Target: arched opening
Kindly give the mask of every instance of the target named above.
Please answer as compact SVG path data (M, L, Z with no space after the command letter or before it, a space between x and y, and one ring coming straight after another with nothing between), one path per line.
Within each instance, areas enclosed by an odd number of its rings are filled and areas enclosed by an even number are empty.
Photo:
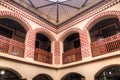
M0 50L1 52L6 53L17 56L23 57L24 56L24 52L25 44L24 45L26 35L26 31L23 26L16 21L12 20L13 19L4 18L0 18L0 48L1 46Z
M42 49L48 52L51 52L51 42L48 37L47 38L44 34L38 33L37 32L36 37L35 47L38 48Z
M31 80L53 80L49 75L45 74L40 74L36 76Z
M64 47L63 60L63 64L64 64L76 61L81 60L81 50L80 45L81 47L80 42L79 33L74 33L72 34L67 37L66 38L63 43Z
M113 67L109 67L105 69L100 70L95 77L95 80L120 80L120 66L111 66Z
M50 63L51 64L52 63L52 59L51 46L51 42L48 37L43 34L39 33L36 34L35 49L36 47L35 52L35 60L46 63Z
M117 37L119 37L120 27L120 23L118 19L119 18L107 18L109 19L105 19L97 23L93 26L89 32L90 34L91 42L92 54L93 56L97 56L103 54L115 51L120 49L120 44L119 46L120 42L120 39Z
M10 69L0 68L0 80L26 80L21 78L23 77L21 77L20 74L17 73L17 72Z
M70 35L64 40L63 44L64 42L64 52L65 52L72 49L80 47L80 42L79 33L74 33ZM68 47L68 45L69 45L69 46Z
M114 35L118 32L120 31L120 24L118 18L109 18L104 20L103 20L94 25L90 31L91 42L93 42L99 40L101 38L106 38L110 36Z
M85 77L77 73L70 73L66 75L60 80L85 80Z

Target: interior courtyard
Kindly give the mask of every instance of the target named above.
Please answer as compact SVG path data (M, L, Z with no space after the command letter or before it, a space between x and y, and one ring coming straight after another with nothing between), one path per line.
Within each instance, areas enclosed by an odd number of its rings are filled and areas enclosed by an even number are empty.
M0 80L120 80L120 0L0 0Z

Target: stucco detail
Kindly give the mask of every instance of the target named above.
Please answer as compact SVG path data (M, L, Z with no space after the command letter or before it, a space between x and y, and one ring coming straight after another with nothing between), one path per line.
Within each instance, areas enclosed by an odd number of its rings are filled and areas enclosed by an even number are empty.
M81 38L80 39L81 40L81 46L83 47L81 49L82 50L82 53L83 54L82 57L87 57L87 56L90 56L90 44L87 38L89 38L89 35L87 34L87 30L92 27L92 24L95 24L95 21L99 20L99 18L101 18L101 17L105 17L105 16L111 16L111 15L114 15L119 18L120 21L120 11L105 11L105 12L102 12L94 16L94 17L89 20L89 22L85 25L85 27L84 27L83 31L80 32L81 35L80 35ZM84 54L83 53L84 53Z
M95 15L96 14L97 14L111 7L120 2L120 0L115 0L114 3L107 4L104 8L99 9L91 14L91 15L86 16L82 18L81 17L87 13L91 12L91 11L96 9L105 4L110 1L108 0L107 0L99 5L89 10L88 10L85 12L81 14L77 17L78 18L73 21L69 23L68 21L67 25L62 25L59 27L63 27L65 28L61 28L57 29L53 27L55 26L46 24L43 22L42 21L42 20L30 12L19 6L15 4L9 0L4 0L11 4L15 6L25 12L33 16L34 16L34 18L24 14L17 10L15 10L15 8L11 6L4 3L2 3L2 6L4 6L13 11L19 14L32 21L35 22L35 23L40 25L46 28L47 29L48 29L56 33L58 33L62 31L63 31L69 27L69 28L81 22L81 21L85 21L84 20L89 18ZM41 21L37 21L35 18L39 19Z
M55 42L54 45L54 53L55 59L52 60L55 60L55 64L59 64L59 57L55 55L58 54L58 48L59 50L57 43L56 45L56 40L52 33L46 29L40 28L38 28L34 30L35 34L36 35L36 33L41 33L48 37L50 39L51 43L54 42ZM36 40L36 36L35 37ZM35 45L35 44L34 43L34 45Z
M54 41L56 41L52 34L47 30L42 28L37 28L34 30L30 30L27 35L27 39L26 44L27 42L26 49L26 53L25 57L32 58L34 58L35 47L36 33L42 33L43 34L49 38L51 42Z
M90 44L87 38L89 38L89 35L87 34L87 30L92 27L91 25L94 23L94 25L96 20L97 20L102 17L101 17L110 16L110 15L114 15L117 16L119 19L120 20L120 11L105 11L105 12L102 12L94 16L94 17L89 20L89 22L85 26L84 28L83 31L80 32L81 35L80 36L81 37L80 40L81 40L81 46L83 47L81 49L82 50L82 53L83 55L82 55L82 57L87 57L87 56L90 56L90 52L92 51L90 50ZM84 54L83 54L84 53Z
M49 30L41 28L37 28L33 31L35 31L35 33L41 33L48 37L52 43L53 40L54 41L56 41L55 37L53 35Z
M10 19L14 19L15 18L19 20L17 21L22 21L18 23L22 23L21 22L26 25L23 27L28 30L32 28L31 27L27 21L20 15L16 13L7 11L0 11L0 17L4 18L5 17L6 19L6 15L8 18L8 16L12 18Z
M27 36L26 41L26 48L25 57L28 58L34 58L35 45L35 41L36 37L35 39L36 35L35 31L31 30L30 31L29 30L27 34L26 38Z
M77 33L81 32L80 31L80 29L78 28L73 28L69 29L65 31L64 32L60 37L58 40L59 42L62 41L63 42L65 38L69 36L70 34L78 32Z
M31 31L31 27L27 21L20 15L16 13L7 11L0 11L0 17L1 15L3 19L5 17L6 19L6 15L8 18L8 16L13 18L10 19L15 18L19 20L17 21L21 21L25 26L22 26L26 29L27 29L26 41L25 46L25 52L24 57L31 58L35 57L34 56L34 43L33 42L35 37L34 34L36 32Z
M107 9L115 5L115 4L118 4L120 2L120 0L114 0L114 2L113 3L108 4L106 6L100 8L100 6L104 5L104 4L106 4L107 2L111 2L109 0L105 0L106 1L94 7L94 8L91 8L90 10L88 10L83 13L79 15L78 15L78 17L74 20L70 22L70 23L63 25L64 27L62 27L57 31L59 33L59 32L63 31L68 28L72 27L73 26L89 18L93 17L95 15L100 13L104 11ZM87 15L87 16L83 16L86 15L87 13L92 12L90 15ZM96 11L93 12L92 11L96 9L97 9ZM97 8L100 8L100 9L97 9ZM108 11L109 12L109 11ZM114 11L113 11L114 12ZM109 14L109 13L108 14Z
M20 15L21 15L26 18L37 24L42 26L47 29L51 30L52 32L56 32L56 30L54 26L52 25L47 24L44 22L42 21L44 20L31 12L22 7L21 7L13 2L9 0L3 0L1 3L1 5L11 10ZM3 1L5 1L13 5L13 6L7 4ZM15 6L16 7L18 8L18 9L16 10ZM24 12L25 12L28 14L24 14ZM17 10L19 9L20 9L21 10ZM13 7L14 5L15 7ZM21 11L25 11L23 12Z
M119 22L120 20L120 11L112 10L114 11L107 11L99 13L89 20L89 22L85 25L84 30L86 30L90 27L92 27L90 25L95 21L102 17L107 16L115 15L116 16L119 18Z
M87 31L83 31L78 28L72 28L68 30L63 33L61 37L60 37L58 41L60 42L61 40L63 42L65 38L71 34L76 32L79 33L80 37L81 49L81 54L82 52L81 56L82 54L82 58L89 57L90 55L90 45L88 41Z
M80 31L80 36L81 48L82 58L89 57L91 53L90 46L88 39L87 31L85 29L84 31Z

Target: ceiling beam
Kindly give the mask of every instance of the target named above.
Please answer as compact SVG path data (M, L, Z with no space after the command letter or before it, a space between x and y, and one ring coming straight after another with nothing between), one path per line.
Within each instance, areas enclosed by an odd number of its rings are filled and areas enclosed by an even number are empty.
M56 21L58 24L59 20L59 5L57 3L57 17Z
M85 1L82 5L81 7L84 7L85 5L88 1L89 0L85 0Z
M31 0L29 0L29 1L31 5L31 6L35 8L35 7Z

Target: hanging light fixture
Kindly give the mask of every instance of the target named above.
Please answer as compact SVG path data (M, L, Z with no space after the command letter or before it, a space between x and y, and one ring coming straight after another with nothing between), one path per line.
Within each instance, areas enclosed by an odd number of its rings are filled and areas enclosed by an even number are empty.
M5 70L1 70L0 73L0 75L4 75L5 74Z

